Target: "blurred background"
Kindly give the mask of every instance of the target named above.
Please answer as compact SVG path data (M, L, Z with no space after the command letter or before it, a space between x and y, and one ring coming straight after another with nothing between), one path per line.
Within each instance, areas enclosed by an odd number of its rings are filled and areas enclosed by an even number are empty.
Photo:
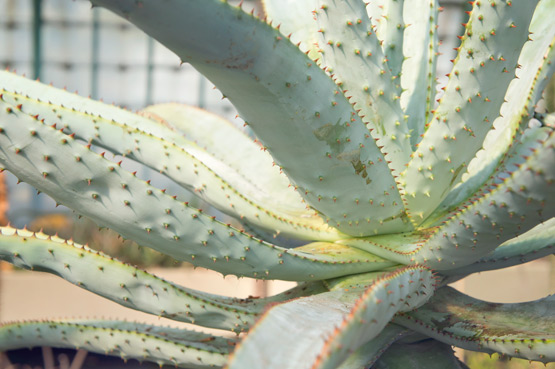
M177 102L198 106L225 117L239 126L243 125L231 104L202 76L189 65L181 63L176 56L134 27L103 9L92 8L87 1L53 0L0 0L0 68L14 70L27 76L79 94L134 110L156 103ZM210 292L241 297L275 294L293 285L285 282L259 282L247 279L241 280L198 269L193 274L191 266L176 262L168 257L120 239L113 232L99 229L87 219L78 219L68 208L56 207L51 199L23 183L17 184L17 178L5 172L0 177L0 223L29 228L74 239L183 285ZM0 323L17 320L74 317L99 317L146 321L151 323L177 325L181 324L134 312L95 296L51 275L15 270L9 265L0 261ZM512 302L533 300L555 292L555 269L552 257L502 271L482 273L458 282L456 287L472 296L495 302ZM439 1L444 8L440 16L439 36L442 41L437 75L444 76L449 71L458 41L456 37L462 30L469 4L459 0ZM531 368L540 366L520 360L491 359L486 355L460 351L460 355L474 368ZM168 180L144 167L137 167L139 177L146 177L184 200L194 201L190 195ZM17 368L19 357L45 357L44 349L32 354L30 350L10 355L12 366ZM259 0L245 0L244 9L261 11ZM43 367L40 360L35 363L22 361L20 367ZM58 357L54 362L57 367L64 368L69 361ZM73 352L56 350L56 355L72 357ZM0 355L0 369L9 367ZM442 77L440 86L447 79Z

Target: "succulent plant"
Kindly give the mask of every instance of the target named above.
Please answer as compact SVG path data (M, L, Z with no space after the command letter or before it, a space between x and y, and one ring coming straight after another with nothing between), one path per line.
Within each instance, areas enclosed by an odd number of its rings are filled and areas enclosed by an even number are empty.
M41 345L71 347L185 367L272 368L465 368L454 356L450 345L546 362L555 361L555 297L519 304L495 304L478 301L446 285L471 273L515 265L553 253L554 238L555 115L534 110L553 71L555 0L475 0L448 81L436 105L437 1L265 0L265 19L220 0L92 0L129 20L207 76L231 102L256 136L254 140L229 123L205 111L177 104L154 105L136 114L4 72L0 76L0 162L4 168L66 206L129 239L195 265L242 277L299 281L299 286L275 296L257 299L239 299L212 295L179 286L70 241L9 227L1 228L0 257L18 266L51 273L127 307L197 325L245 334L238 338L115 321L26 321L0 327L0 349ZM216 217L179 200L139 178L106 153L125 156L158 171L238 221L239 226L221 223ZM302 240L297 247L284 247L288 239Z

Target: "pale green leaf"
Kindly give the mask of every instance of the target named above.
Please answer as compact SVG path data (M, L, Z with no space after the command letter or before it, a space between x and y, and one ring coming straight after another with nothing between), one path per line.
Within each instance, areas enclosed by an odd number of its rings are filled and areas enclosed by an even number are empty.
M202 369L223 366L235 342L234 340L182 329L161 327L150 325L117 321L102 321L92 320L86 321L66 320L64 321L31 321L11 323L0 325L0 351L25 348L36 346L50 346L64 348L76 348L98 353L129 359L145 360L162 365L169 365L187 368Z
M269 279L304 280L315 280L380 269L393 263L362 251L350 250L344 246L343 251L330 254L327 247L320 253L318 247L303 251L289 250L263 241L221 222L186 203L181 202L133 175L101 155L95 153L70 136L24 113L26 105L14 106L0 100L0 162L5 168L65 205L91 218L102 226L111 228L125 237L181 260L228 274ZM331 244L336 250L342 246Z
M186 127L185 120L197 123L197 131L208 131L215 137L209 142L199 142L198 136L184 137L166 121L159 122L136 115L113 106L103 105L64 91L32 81L8 72L0 72L0 84L3 100L14 106L24 104L27 115L37 115L48 125L55 124L67 134L75 134L75 138L89 142L113 153L131 158L165 175L223 212L274 233L279 233L303 239L334 240L341 236L312 211L307 210L300 196L291 187L287 179L272 163L272 159L247 137L222 119L195 108L186 108L173 105L157 108L157 112L169 119L181 121L179 127ZM200 143L220 148L207 151L199 146ZM170 114L176 110L180 113L177 118ZM224 151L228 152L227 159L222 158ZM221 143L222 134L228 141ZM243 163L239 169L235 161Z
M293 368L297 369L310 368L336 368L360 347L377 336L396 312L410 310L424 303L433 293L435 280L430 270L419 267L407 267L386 275L374 273L367 277L365 287L361 287L361 279L357 278L355 287L349 288L338 287L329 292L298 299L273 307L257 323L235 351L229 363L229 369L254 367L275 368ZM301 336L303 340L291 340L291 337ZM269 361L268 357L276 360Z
M348 234L357 236L393 232L406 227L405 222L398 223L404 214L394 191L396 185L383 154L339 86L309 58L277 30L241 10L221 1L213 0L160 1L146 0L138 4L133 0L118 1L94 0L94 4L104 6L124 17L158 40L206 76L228 97L308 203L324 215L329 224Z
M524 1L496 2L494 7L488 2L475 2L446 89L423 137L406 170L402 175L401 185L405 188L405 199L408 211L414 224L421 224L440 203L460 180L471 160L481 148L485 137L493 129L493 121L499 116L501 106L504 101L506 89L514 78L521 50L528 37L527 31L538 0Z

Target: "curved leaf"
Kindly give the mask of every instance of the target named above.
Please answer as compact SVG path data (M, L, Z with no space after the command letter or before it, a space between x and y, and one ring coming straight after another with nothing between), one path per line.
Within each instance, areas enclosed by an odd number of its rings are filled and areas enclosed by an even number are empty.
M535 227L521 235L505 242L495 249L491 254L486 256L474 263L464 267L443 271L442 275L457 276L462 277L469 274L479 272L499 269L521 264L555 253L555 217Z
M220 367L224 365L228 355L235 344L234 340L214 336L188 330L167 328L151 325L113 321L68 321L32 321L11 323L0 325L0 351L38 346L50 346L64 348L82 348L92 352L100 353L127 359L147 360L162 365L168 365L199 369Z
M465 174L462 178L463 182L453 189L442 202L436 211L444 213L451 210L469 197L480 188L503 162L511 148L516 137L520 136L532 116L537 103L551 76L555 70L555 32L550 15L555 11L555 0L541 0L538 4L531 23L529 40L524 44L518 60L519 66L516 72L517 77L510 84L505 96L506 101L501 107L501 114L493 123L494 129L487 134L481 149L469 164Z
M422 304L430 297L434 289L434 277L430 271L421 267L407 267L388 274L373 273L362 280L360 276L356 278L356 285L351 288L343 288L343 283L348 283L348 277L332 291L299 299L273 307L257 323L235 351L229 365L230 369L262 366L269 368L336 368L353 352L379 334L397 311L406 311ZM291 337L302 333L303 341L291 340ZM267 357L282 358L267 362Z
M401 91L398 83L392 83L400 71L400 62L392 55L391 61L388 54L383 52L371 22L367 15L366 4L361 0L320 0L321 8L316 12L320 33L320 46L322 50L322 64L333 77L338 85L343 89L360 116L369 129L373 138L377 140L381 150L385 155L394 175L399 174L408 162L411 151L407 125L399 102ZM398 212L404 208L395 186L390 196L392 200L398 203ZM393 54L402 53L402 30L394 26L395 33L401 35L401 44L393 50ZM402 2L392 2L393 12L402 11ZM392 45L382 45L389 52ZM390 62L397 65L392 72ZM389 191L389 187L383 187Z
M514 78L521 50L528 37L527 31L538 0L527 1L497 2L493 6L488 2L474 1L473 8L445 92L424 135L407 168L400 178L405 191L405 198L407 209L415 225L423 222L446 196L451 188L459 182L465 168L481 147L486 134L491 130L494 119L499 116L500 108L504 101L506 89Z
M189 261L196 265L230 274L268 279L303 280L316 280L369 271L377 270L392 263L370 254L345 247L334 246L336 251L331 255L325 246L320 254L318 246L305 251L290 250L265 242L221 222L151 186L102 156L91 151L73 138L31 116L24 113L26 108L23 104L13 107L0 100L0 162L10 171L63 204L75 209L99 223L116 231L125 237L181 260Z
M282 208L297 212L307 217L306 205L298 193L293 190L287 177L279 171L268 152L264 151L260 143L253 140L228 121L203 109L176 103L169 103L150 106L142 110L139 114L160 120L190 141L194 142L198 146L194 148L193 153L208 166L223 176L225 170L218 171L218 167L226 167L235 172L235 176L247 181L253 188L238 188L243 195L249 195L251 191L257 190L252 196L255 200L259 196L264 196L263 202L272 203L272 208ZM204 155L197 151L205 151Z
M212 328L230 330L237 333L247 330L262 313L266 309L266 305L326 291L326 287L320 282L303 284L271 297L251 299L242 299L211 294L180 286L84 246L69 241L39 233L7 227L0 227L0 259L11 263L21 268L54 274L80 287L127 307L166 318Z
M467 265L487 255L505 241L524 233L538 224L555 216L555 207L553 201L555 197L555 164L555 131L549 128L535 128L528 132L531 140L515 147L512 159L507 161L503 171L499 173L469 200L451 213L441 226L437 227L424 243L416 259L438 270L447 270L459 266Z
M317 40L318 29L317 24L314 19L313 11L317 9L318 0L305 0L301 1L295 0L262 0L265 13L271 23L278 25L281 32L285 35L289 35L292 42L298 45L300 49L308 54L313 60L319 57L320 53L315 44Z
M328 75L277 30L225 2L214 0L159 1L145 0L138 4L132 0L115 1L93 0L94 4L102 5L124 17L158 40L206 76L228 97L308 203L324 215L329 224L348 234L356 236L397 231L400 227L399 219L403 214L398 212L399 202L393 198L381 201L382 194L396 188L394 178L390 175L386 160L364 124L341 90ZM381 197L375 199L370 193Z
M471 350L492 353L497 352L526 359L547 362L555 360L555 311L553 307L555 303L555 296L550 296L543 299L531 302L511 304L490 303L478 300L463 294L449 287L445 287L438 290L432 299L424 306L413 312L400 314L393 320L397 323L427 335L448 344Z
M221 153L216 150L208 153L192 141L199 137L184 138L166 122L161 124L109 105L103 105L61 90L32 81L8 72L0 72L0 86L2 90L2 100L14 106L25 104L25 113L33 116L38 115L48 125L56 124L67 134L74 134L76 138L99 146L116 154L132 158L169 177L177 183L229 215L240 218L271 231L305 239L335 240L340 236L336 230L328 226L312 211L308 211L302 200L288 184L287 178L272 168L271 157L263 152L248 138L225 122L197 109L177 109L183 115L192 115L189 120L194 118L197 124L203 123L225 134L230 143L224 145L220 142L210 142L240 155L229 154L231 160L247 156L250 160L240 160L245 166L252 161L258 176L253 176L254 171L240 170L228 161L221 159ZM41 101L46 95L48 102ZM257 177L265 178L258 182ZM95 113L88 113L93 108ZM233 149L229 147L232 141Z
M19 267L54 274L63 278L69 282L127 307L171 319L213 328L225 329L240 332L246 330L262 312L265 304L265 300L244 300L209 294L179 286L84 246L69 241L39 233L5 227L0 227L0 259L10 262Z

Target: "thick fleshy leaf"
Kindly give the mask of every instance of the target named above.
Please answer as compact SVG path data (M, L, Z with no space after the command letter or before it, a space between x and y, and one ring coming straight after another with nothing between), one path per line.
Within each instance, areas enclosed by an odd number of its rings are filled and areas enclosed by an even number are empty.
M476 194L449 215L442 225L434 229L416 256L418 261L423 262L438 270L447 270L459 266L467 265L487 255L504 242L522 234L542 222L551 219L555 214L555 185L555 130L545 127L530 130L522 144L514 147L511 158L506 162L502 170Z
M555 0L540 0L530 26L530 39L524 45L518 61L519 67L516 72L517 77L510 84L505 97L506 102L501 106L501 114L493 123L494 129L487 134L482 148L468 166L467 173L461 178L465 180L452 190L440 205L436 211L441 214L450 211L468 198L482 186L502 163L515 140L525 128L534 112L534 109L555 69L555 29L552 25L551 15L555 10ZM436 214L431 218L437 218Z
M424 4L420 1L405 1L403 11L404 29L403 50L404 60L402 64L401 85L403 90L400 100L401 107L408 117L408 127L411 138L411 145L415 147L425 130L425 125L431 120L432 110L435 104L436 86L436 80L435 75L439 43L437 26L439 5L437 0L427 0Z
M499 116L500 108L504 101L506 89L514 78L521 49L528 38L528 28L538 0L527 1L497 2L475 2L444 94L424 135L406 170L401 177L401 185L406 191L404 195L408 211L414 224L419 224L426 219L447 195L450 189L459 182L462 175L471 160L481 148L485 137L492 128L493 121Z
M321 9L316 12L321 37L320 44L322 51L322 64L332 75L338 85L343 89L360 116L370 130L372 137L376 139L387 159L388 163L394 174L399 174L408 162L411 151L408 130L399 101L401 92L399 86L400 82L392 83L398 76L390 70L389 59L382 51L379 40L373 32L373 26L367 15L366 6L362 0L320 0ZM397 202L399 212L403 209L397 189L390 194L392 200ZM396 11L402 12L402 2L396 2L391 7L399 7ZM398 49L394 53L402 53L402 42ZM395 32L400 33L402 41L402 29ZM400 61L397 68L400 73ZM390 60L395 64L396 60Z
M304 239L336 240L340 236L336 230L326 225L322 219L307 209L301 198L288 184L287 178L272 166L272 159L247 137L222 119L194 108L167 108L162 110L170 113L177 109L182 115L181 120L194 120L197 125L197 130L216 129L229 140L226 144L220 143L222 136L212 133L214 137L208 144L218 145L223 152L226 148L235 154L228 154L229 160L223 160L221 152L204 150L195 143L199 137L184 137L165 122L159 123L109 105L103 105L70 93L23 78L9 72L0 72L0 86L3 100L15 106L24 104L26 113L33 116L37 115L48 125L55 124L67 134L75 134L75 138L92 143L115 154L123 155L140 162L161 173L229 215L243 219L269 231ZM243 171L230 162L234 159L242 163ZM256 177L250 169L249 163L257 170ZM210 126L201 129L202 125Z
M451 346L431 339L416 343L406 344L397 343L392 345L370 369L396 369L400 368L423 369L470 369L455 356Z
M181 104L170 103L149 106L139 113L161 121L199 146L194 151L205 164L212 168L227 167L234 172L234 176L247 181L253 188L238 188L243 195L248 195L252 191L256 191L253 196L256 200L258 192L263 194L265 202L272 203L273 209L282 207L306 216L306 206L299 195L293 190L287 177L280 172L269 153L263 150L261 144L253 140L227 120L205 110L198 108ZM197 150L204 150L207 154L197 153ZM210 162L216 162L213 166Z
M552 129L545 127L539 127L528 130L521 138L521 142L513 146L503 165L491 180L485 184L479 193L451 213L440 225L410 233L385 235L363 238L341 240L340 243L361 249L391 260L406 264L418 262L446 272L471 264L470 268L480 268L478 260L484 258L504 242L520 235L539 224L553 217L555 206L552 202L554 198L552 183L555 179L555 157L554 153L555 135ZM547 228L543 228L529 239L531 249L541 249L540 255L549 254L549 232L541 235ZM504 250L515 250L507 263L516 263L520 241L515 246ZM509 257L508 254L494 259ZM491 259L484 267L493 263Z
M5 168L65 205L118 232L125 237L169 255L175 258L224 273L268 279L305 280L316 280L375 270L392 265L392 263L370 254L332 244L316 245L302 251L289 250L257 239L245 232L224 224L185 203L178 201L164 192L139 179L116 164L93 152L73 138L25 113L25 105L12 106L0 100L0 161Z
M352 353L379 334L397 311L408 311L424 303L433 294L435 279L430 271L420 267L408 267L389 274L372 273L364 280L363 276L356 276L355 286L348 288L342 287L349 282L348 278L336 283L336 288L329 292L298 299L273 307L257 323L235 351L229 365L229 369L254 367L277 368L336 368ZM290 340L301 333L303 337L302 341ZM277 359L268 363L267 358Z
M404 17L404 12L405 0L399 0L391 1L385 0L365 1L366 10L372 24L385 58L383 64L387 66L395 80L392 81L399 87L399 79L403 62L405 58L403 53L404 47L404 32L406 24Z
M313 11L315 11L318 5L318 0L305 0L301 1L295 0L262 0L265 13L271 23L278 25L281 32L286 36L290 35L290 38L293 43L298 44L300 49L308 54L312 59L316 59L320 54L318 48L315 44L318 38L318 29L317 24L314 19Z
M362 238L341 240L337 242L351 247L358 248L390 260L396 261L401 264L412 264L418 261L416 257L421 249L423 244L429 236L431 230L420 230L409 233L391 234Z
M432 299L425 305L413 312L401 314L395 318L395 322L448 344L471 350L492 353L496 352L526 359L547 362L555 360L555 311L553 307L555 303L555 295L531 302L508 304L491 303L478 300L463 294L449 287L445 287L438 290Z
M150 325L117 321L76 321L68 320L66 321L33 321L10 323L0 325L0 351L38 346L50 346L64 348L81 348L93 352L116 356L126 359L133 359L150 361L162 365L168 365L199 369L221 367L225 364L226 359L235 344L234 340L182 329L168 328Z
M204 165L222 179L218 185L210 187L203 183L195 188L195 192L225 212L255 227L261 228L276 235L282 235L299 239L333 241L346 236L326 224L314 210L310 210L285 176L273 162L271 156L262 147L224 119L200 109L180 104L161 104L146 108L142 113L161 121L175 129L199 146L189 147L185 150L201 163L193 166L190 172L200 179L206 177ZM141 146L140 161L161 165L161 160L154 160ZM180 184L178 173L168 165L164 165L164 172ZM185 162L174 155L167 155L174 162L180 162L174 167L179 171L186 169ZM171 151L167 147L162 151Z
M8 261L19 267L36 271L52 273L80 287L127 307L166 318L212 328L231 330L238 333L247 330L262 312L267 304L317 293L325 290L321 283L301 285L273 297L261 299L241 299L214 295L183 287L167 281L87 247L69 241L39 233L7 227L0 227L0 260Z
M364 124L341 90L327 74L277 30L226 2L214 0L159 1L148 0L137 3L132 0L113 1L93 0L94 4L104 6L129 20L162 43L210 79L231 101L309 204L323 214L331 225L346 233L357 236L393 232L405 227L405 223L397 221L404 216L398 211L399 202L384 194L397 189L385 158Z
M505 242L491 253L474 263L464 267L442 271L443 275L464 277L466 275L473 273L510 267L516 265L522 264L555 253L555 217L535 227L521 235Z

